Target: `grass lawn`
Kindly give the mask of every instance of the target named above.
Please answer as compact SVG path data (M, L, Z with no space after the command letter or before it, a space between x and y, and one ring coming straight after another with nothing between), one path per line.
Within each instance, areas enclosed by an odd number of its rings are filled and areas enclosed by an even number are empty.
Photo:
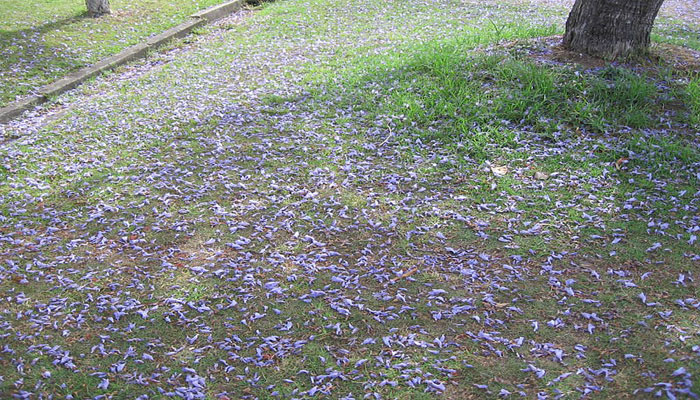
M676 69L669 62L631 67L617 64L590 68L557 60L550 45L561 32L567 8L557 1L286 0L265 5L207 27L188 41L64 94L42 112L62 111L48 119L28 118L0 127L0 136L15 138L0 146L0 398L99 398L268 399L285 398L404 399L693 397L700 392L700 116L700 76L692 68ZM674 32L675 21L667 14L660 19L659 32ZM683 33L670 39L691 47Z
M114 54L153 35L161 32L184 21L188 16L197 11L222 2L218 0L163 1L159 0L110 0L112 14L96 19L87 17L84 0L0 0L0 107L15 99L82 67Z

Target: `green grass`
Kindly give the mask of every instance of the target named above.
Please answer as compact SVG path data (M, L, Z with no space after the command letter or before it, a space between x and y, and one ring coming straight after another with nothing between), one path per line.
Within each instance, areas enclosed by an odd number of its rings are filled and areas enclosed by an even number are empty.
M473 47L489 35L439 42L413 49L405 59L397 60L386 67L373 59L362 61L363 71L349 74L347 80L338 85L350 107L366 109L373 117L399 116L396 130L405 134L439 142L476 159L484 159L495 142L504 147L512 147L518 130L528 130L542 136L584 130L596 133L611 132L625 128L639 129L660 127L663 121L657 117L673 102L686 104L686 109L676 116L680 121L686 112L694 122L698 119L698 79L693 80L686 86L677 86L678 96L670 98L659 90L655 78L616 67L610 67L594 72L585 72L576 68L545 65L512 54L486 55L474 54ZM687 160L697 151L680 145L668 157L679 155ZM532 32L518 32L510 37L528 37Z
M670 21L674 23L669 26L664 26L658 22L666 22L663 18L659 18L653 31L651 36L652 42L663 43L667 43L700 51L700 39L696 33L698 29L693 29L693 27L676 21Z
M15 333L39 333L21 340L13 334L4 339L15 354L0 353L0 397L36 387L59 396L162 397L154 386L170 390L186 385L184 366L207 378L206 398L228 390L228 397L273 398L267 384L290 398L319 385L299 370L320 374L338 369L351 379L326 381L332 399L352 392L356 399L376 392L384 398L425 399L438 397L407 385L395 363L408 363L411 376L430 376L446 382L445 399L498 398L501 388L532 399L540 392L578 398L586 377L581 371L600 368L605 360L617 359L613 379L591 378L602 390L589 398L631 397L635 389L677 379L671 375L681 363L697 377L698 312L675 306L672 301L697 296L697 282L677 286L675 280L695 267L686 255L698 253L686 229L696 216L698 146L687 125L698 99L698 80L672 70L667 76L645 75L621 68L584 71L579 68L536 63L517 47L530 38L560 32L557 26L514 24L513 18L552 10L532 10L515 3L393 0L320 0L309 3L289 0L268 5L245 21L192 40L192 50L178 56L158 55L163 67L127 81L98 80L60 100L101 93L48 127L0 149L0 255L19 265L0 282L1 317ZM26 347L46 342L70 351L82 373L73 373ZM456 343L447 347L383 346L382 336L409 336L432 345L441 336ZM18 312L38 312L50 301L58 305L40 331ZM127 383L126 374L163 374L149 386ZM463 303L475 306L469 312L437 320L434 315ZM584 331L583 311L603 318L592 335ZM302 346L277 348L260 340L272 336L282 341L305 341ZM117 321L108 320L127 298L137 307ZM332 309L341 295L355 302L346 316ZM563 364L540 351L544 344L566 352ZM495 177L485 162L509 167L506 176ZM613 271L623 271L638 287L623 287ZM107 372L110 387L102 392L94 372ZM243 251L226 245L242 238L254 239ZM547 371L543 379L522 370L530 364ZM282 294L269 294L262 285L278 280ZM640 291L663 306L645 307L638 298ZM104 206L119 207L96 220L89 215ZM307 235L327 244L324 250L300 239ZM481 332L502 338L488 343L473 336ZM125 361L123 373L108 372L110 364ZM87 240L100 231L106 239L100 246ZM445 290L444 299L427 299L435 288ZM90 351L104 340L109 356ZM566 325L552 328L545 322L560 317ZM333 278L357 276L347 287ZM522 232L540 223L541 236ZM586 357L576 357L576 345L587 346ZM561 286L568 279L576 293L570 296ZM21 304L13 300L21 290L30 300ZM145 351L154 357L153 362L136 362ZM367 389L366 382L399 381ZM553 174L548 180L534 179L535 172ZM50 241L44 227L59 226ZM643 355L644 363L625 358L626 354ZM26 361L21 372L11 362L20 358ZM574 374L558 382L549 382L566 371ZM647 251L656 242L671 250ZM326 291L324 296L303 299L313 291ZM656 312L669 309L674 313L662 319ZM146 319L134 312L152 307ZM668 113L668 130L658 119ZM76 316L82 312L85 323L77 327ZM522 337L522 347L507 347ZM234 368L225 373L221 359ZM391 316L378 322L378 312ZM124 355L130 346L138 355Z
M222 2L218 0L165 1L159 0L114 0L110 2L112 14L97 18L87 17L84 1L77 0L30 0L24 1L0 0L0 102L1 106L73 71L111 55L186 20L188 16L197 11Z
M696 128L700 129L700 76L697 76L689 81L686 91L687 95L687 101L689 112L689 120L690 124Z

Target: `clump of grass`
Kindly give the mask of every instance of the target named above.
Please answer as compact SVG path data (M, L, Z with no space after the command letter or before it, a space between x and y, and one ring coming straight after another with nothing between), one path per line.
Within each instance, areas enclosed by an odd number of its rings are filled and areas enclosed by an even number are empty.
M588 92L592 102L598 109L598 117L613 125L623 125L638 128L651 127L654 123L650 116L656 102L656 98L659 93L657 88L650 79L642 75L638 75L619 67L608 67L597 76L591 76L581 75L585 87L582 92L575 93L581 101ZM605 129L606 125L592 126L601 131Z
M474 54L473 46L481 40L468 37L416 47L412 56L394 65L379 64L374 71L349 78L352 94L346 97L357 107L358 103L376 116L394 116L399 130L430 140L438 140L446 144L462 143L472 157L483 158L487 147L492 144L507 146L512 142L514 129L530 131L544 136L582 129L594 132L611 132L622 127L651 128L660 123L654 117L665 100L651 78L617 67L608 67L602 70L584 71L562 66L540 64L528 59L508 54ZM499 36L516 37L520 34L499 32Z
M689 110L689 120L691 125L695 127L700 128L700 74L692 79L690 81L686 89L687 101L687 106Z

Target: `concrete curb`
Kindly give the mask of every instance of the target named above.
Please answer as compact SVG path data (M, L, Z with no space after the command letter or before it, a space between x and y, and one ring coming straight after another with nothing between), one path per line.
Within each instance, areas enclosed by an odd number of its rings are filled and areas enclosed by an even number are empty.
M20 115L25 111L42 103L46 101L46 99L44 96L36 95L32 95L16 102L11 103L7 106L0 108L0 123L8 121L11 119Z
M199 18L206 19L210 23L217 20L222 18L232 13L241 9L243 1L230 1L198 12L192 15L193 18Z
M190 16L190 19L157 35L148 38L145 42L129 47L114 55L100 61L93 65L82 68L50 84L40 87L35 94L14 102L0 109L0 123L4 123L45 102L50 98L74 88L90 78L134 60L146 57L149 50L159 47L173 39L184 37L194 29L222 18L242 8L244 0L232 0L198 12Z
M207 24L206 20L199 18L195 18L191 15L191 19L180 24L148 39L146 42L149 48L156 48L175 38L180 38L185 36L197 27Z

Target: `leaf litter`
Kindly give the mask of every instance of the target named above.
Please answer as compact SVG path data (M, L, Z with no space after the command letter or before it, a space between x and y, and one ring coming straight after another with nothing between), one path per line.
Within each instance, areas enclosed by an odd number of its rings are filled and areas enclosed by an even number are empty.
M1 145L0 273L1 315L0 391L16 398L313 398L391 398L422 393L452 396L455 390L495 398L520 397L557 398L619 393L694 398L700 357L697 236L699 191L683 183L697 182L699 165L671 159L674 174L654 176L641 161L656 159L652 148L610 160L595 156L600 150L623 151L625 139L614 135L563 137L555 143L516 137L517 150L533 164L566 154L587 155L599 173L562 166L555 173L535 172L512 159L494 160L492 166L458 162L456 156L435 143L394 141L394 115L367 121L367 112L312 96L303 80L309 64L322 64L350 48L391 53L394 42L378 48L374 40L390 34L419 41L450 29L453 11L438 5L425 8L418 2L390 2L381 6L347 0L349 6L320 11L312 6L297 20L278 18L292 5L266 8L229 32L214 31L155 70L148 66L129 81L108 77L89 88L99 94L47 125L32 116L3 127L19 139ZM637 262L615 257L632 234L621 227L642 224L650 239ZM415 20L443 19L450 22L414 31L388 23L409 10ZM346 32L333 41L312 27L329 23ZM364 19L380 18L371 35L353 30ZM633 192L616 193L622 180L646 182ZM652 141L668 132L649 130L642 138ZM236 28L256 40L235 39ZM686 249L670 261L665 257L678 248ZM535 199L546 207L532 213ZM657 212L662 203L671 213Z

